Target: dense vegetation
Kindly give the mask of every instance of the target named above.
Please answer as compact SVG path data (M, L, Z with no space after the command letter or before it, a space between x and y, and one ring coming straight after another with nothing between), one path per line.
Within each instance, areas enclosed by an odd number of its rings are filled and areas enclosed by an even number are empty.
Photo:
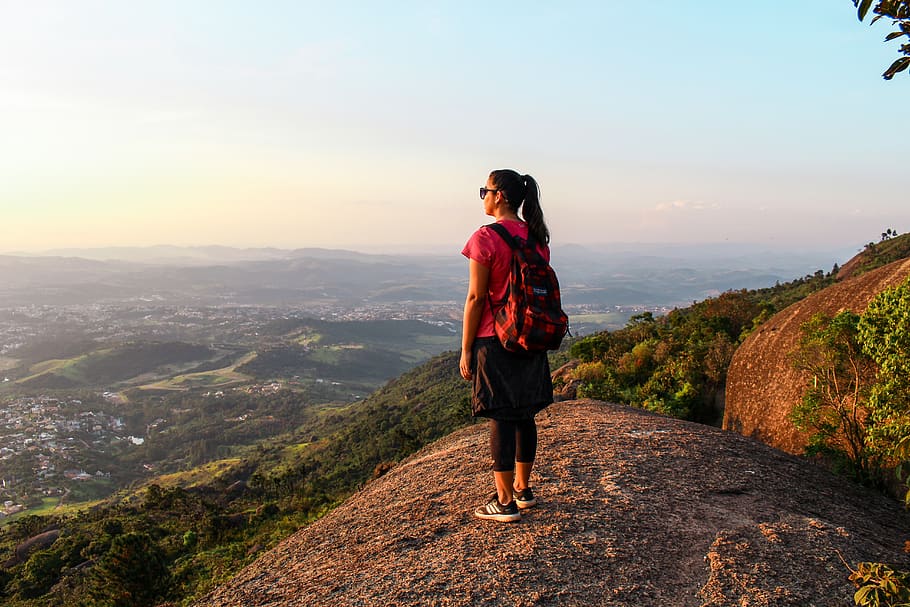
M905 283L877 295L860 315L845 310L832 317L818 314L802 326L802 338L794 359L795 364L812 376L801 403L793 411L793 422L810 435L809 452L824 454L829 461L834 461L861 481L886 487L894 485L894 470L905 485L902 490L906 504L910 504L910 477L903 468L910 460L910 278ZM858 563L850 578L858 588L854 598L857 605L906 605L910 599L910 571L900 571L886 563Z
M578 395L629 404L680 418L715 424L720 423L723 408L722 401L727 369L736 348L754 328L785 306L833 283L835 277L833 271L827 274L821 272L775 287L753 291L732 291L656 318L648 312L632 317L624 329L599 334L580 340L571 347L571 354L581 361L574 374L581 382Z
M844 275L838 277L856 276L891 262L910 257L910 239L905 236L898 236L895 231L889 229L882 233L880 242L870 242L864 246L863 250L846 264L842 269Z
M904 444L910 441L910 310L910 278L902 284L877 295L860 315L845 310L831 317L819 313L802 326L802 338L794 360L796 366L809 372L812 378L801 403L794 409L793 418L797 426L810 434L810 448L838 461L859 480L881 484L891 480L891 473L903 460Z

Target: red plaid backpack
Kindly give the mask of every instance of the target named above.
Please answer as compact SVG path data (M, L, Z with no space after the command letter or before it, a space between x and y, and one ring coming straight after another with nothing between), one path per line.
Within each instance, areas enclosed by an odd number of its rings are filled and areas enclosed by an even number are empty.
M527 240L513 237L504 226L496 223L487 225L501 236L510 247L513 253L510 276L506 300L492 304L495 332L504 348L513 352L538 352L558 349L564 336L568 333L568 317L562 309L559 286L555 272L538 251L533 238L530 234Z

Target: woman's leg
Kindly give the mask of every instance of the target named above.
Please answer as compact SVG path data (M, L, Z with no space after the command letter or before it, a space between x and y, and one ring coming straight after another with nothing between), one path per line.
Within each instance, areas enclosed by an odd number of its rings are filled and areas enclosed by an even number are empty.
M515 462L517 430L514 422L490 419L490 444L493 466L494 480L498 497L500 503L505 505L512 501L512 490L515 477Z
M514 489L518 491L523 491L529 487L529 481L533 465L533 462L516 462L516 471L514 477Z
M537 430L535 421L533 419L520 421L515 424L516 456L514 487L517 491L522 491L528 488L530 476L536 456L537 442Z
M496 490L499 502L504 505L509 504L513 499L513 485L515 474L513 471L504 472L494 471L494 481L496 486Z

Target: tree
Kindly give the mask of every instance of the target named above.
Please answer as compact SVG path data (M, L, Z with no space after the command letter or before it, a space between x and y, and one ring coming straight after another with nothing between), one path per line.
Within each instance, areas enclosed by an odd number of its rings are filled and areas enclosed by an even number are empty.
M93 570L89 593L97 605L108 607L141 607L155 605L166 595L169 589L170 576L163 551L147 533L128 533L114 538L108 552L99 561Z
M885 42L905 37L910 38L910 0L852 0L857 8L859 21L863 21L871 9L875 16L871 20L870 25L883 18L892 19L892 25L897 28L885 37ZM883 79L890 80L898 73L910 67L910 39L899 46L899 51L903 56L894 61L891 65L883 74Z
M842 311L832 318L819 313L803 324L801 337L793 358L794 365L807 373L810 379L802 400L792 411L791 418L799 429L809 433L808 453L822 453L841 461L860 479L869 479L875 467L866 443L870 413L867 404L870 388L875 376L874 363L863 352L856 336L860 316L848 311Z
M898 475L907 485L904 501L910 506L910 481L906 464L910 461L910 277L899 286L886 290L875 297L853 326L853 339L875 366L877 373L866 395L865 449L870 459L883 468L895 467ZM902 605L910 604L910 571L894 569L885 563L860 562L851 572L850 579L857 589L854 599L857 606Z
M870 395L873 425L869 437L870 447L883 458L893 464L900 463L898 445L910 435L910 277L900 285L882 292L871 301L858 324L858 338L864 350L878 365L879 373Z
M49 591L52 585L59 579L62 562L60 556L56 551L48 550L39 550L32 554L24 566L18 581L18 593L23 598L34 598L42 595Z

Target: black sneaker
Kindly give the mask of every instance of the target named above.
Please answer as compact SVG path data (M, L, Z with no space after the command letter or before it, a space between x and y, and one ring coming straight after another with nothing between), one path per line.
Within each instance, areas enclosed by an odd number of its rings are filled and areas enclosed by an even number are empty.
M525 509L530 508L536 505L537 501L530 488L519 491L513 489L513 499L518 509Z
M477 508L474 512L475 516L482 519L495 520L501 522L511 522L521 520L521 515L516 504L515 500L505 505L500 504L497 497L494 496L492 500L483 506Z

